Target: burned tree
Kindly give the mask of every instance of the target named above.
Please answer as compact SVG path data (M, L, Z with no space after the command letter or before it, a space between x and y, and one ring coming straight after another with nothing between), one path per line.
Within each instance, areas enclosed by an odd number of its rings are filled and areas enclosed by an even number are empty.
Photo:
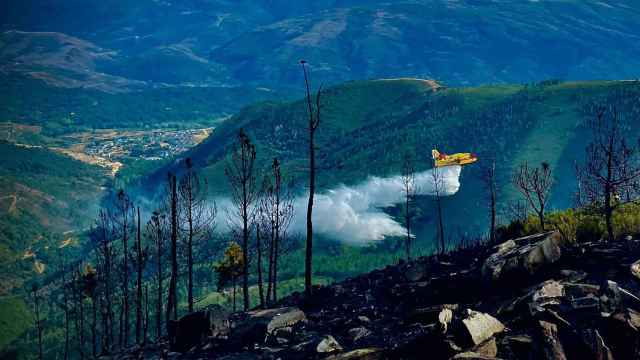
M83 297L89 299L91 303L92 322L91 327L91 335L92 355L95 359L97 355L97 297L98 276L96 270L87 263L80 279L80 286Z
M263 251L262 235L259 220L256 224L256 242L257 262L256 266L257 272L258 289L259 295L260 307L263 308L265 307L264 285L263 280L262 257Z
M312 289L312 267L313 245L313 227L312 216L314 200L316 167L315 162L315 133L320 124L321 116L321 108L320 104L322 91L322 86L318 89L315 99L315 109L314 109L307 70L305 65L307 61L301 60L300 63L302 67L304 75L306 91L306 96L308 111L309 161L309 195L307 208L306 223L305 275L305 294L311 297Z
M262 196L260 203L260 213L259 222L268 237L267 249L268 253L268 264L267 287L266 301L270 304L277 300L278 266L279 258L288 248L288 230L294 214L293 202L294 198L291 185L284 186L280 163L277 158L274 158L271 168L271 173L264 177Z
M497 191L495 173L495 161L492 161L489 165L483 169L482 175L482 179L485 185L487 191L487 195L489 204L488 205L490 213L490 218L489 239L491 244L495 243L496 239L496 211Z
M128 344L129 336L129 312L129 276L130 272L129 255L129 245L128 241L133 228L134 211L134 207L132 202L128 195L121 189L116 196L114 207L111 216L112 222L117 232L118 237L121 239L122 249L122 262L120 270L121 274L121 285L122 305L121 314L122 318L121 323L121 344L125 346Z
M136 343L140 344L142 343L143 311L143 280L142 278L147 255L146 252L142 245L140 208L137 206L136 227L136 238L135 251L136 257L135 261L137 278L136 281Z
M438 221L438 225L437 231L438 237L438 241L440 245L440 253L445 255L446 249L444 226L443 219L442 202L444 179L440 172L440 168L434 167L432 171L432 178L434 186L434 192L437 209Z
M241 229L242 252L245 258L243 262L243 272L242 276L243 280L243 307L246 312L249 308L249 293L248 278L249 274L247 254L249 253L249 243L251 224L253 216L254 204L258 194L258 189L256 185L255 163L256 159L256 151L255 146L251 141L243 129L240 129L237 140L230 159L225 166L225 173L229 181L231 192L231 198L235 208L234 213L239 220L240 224L234 219L230 219L235 228L240 227Z
M166 313L166 325L169 326L170 319L177 320L177 290L178 268L178 249L177 245L178 237L178 208L177 183L176 176L170 173L168 174L169 195L170 222L171 258L171 272L168 295Z
M65 257L63 249L60 249L58 258L60 259L59 270L61 274L61 281L62 297L63 297L61 306L64 312L64 346L63 359L67 360L69 358L70 344L70 337L69 339L70 331L70 308L68 291L69 287L66 276L67 269L65 261Z
M163 296L163 283L164 277L163 272L165 256L165 244L167 228L167 220L165 214L158 211L154 211L146 226L146 235L148 239L151 239L155 249L154 253L156 285L157 293L155 317L156 323L156 338L160 339L162 335Z
M113 321L113 304L112 300L113 292L112 268L116 255L115 250L112 245L113 235L112 225L107 211L103 209L99 211L95 226L91 233L91 240L95 243L98 271L98 280L101 290L101 305L102 341L102 348L104 353L109 353L113 342L113 335L112 331Z
M192 313L194 306L194 295L193 291L194 287L193 277L194 259L194 244L209 237L211 233L216 214L215 202L209 200L207 196L207 185L206 181L202 181L194 170L192 160L188 157L185 161L186 171L179 184L179 201L181 205L181 219L180 223L185 225L186 229L181 229L186 233L185 240L185 248L187 260L187 281L188 311Z
M413 160L409 154L405 154L403 161L401 177L402 185L402 189L405 201L404 206L404 213L406 230L405 247L405 253L408 261L411 257L411 211L410 207L414 200L416 194L415 171Z
M545 232L545 209L553 182L551 166L546 162L542 162L539 167L529 168L527 161L519 166L513 178L513 183L525 198L538 217L541 230Z
M586 161L583 167L578 167L578 180L580 187L579 201L581 205L593 205L605 218L608 241L613 241L615 237L613 226L613 214L621 205L634 200L633 194L640 190L640 166L639 145L630 144L626 131L625 125L616 108L599 108L594 119L588 122L588 126L592 133L592 140L586 150Z

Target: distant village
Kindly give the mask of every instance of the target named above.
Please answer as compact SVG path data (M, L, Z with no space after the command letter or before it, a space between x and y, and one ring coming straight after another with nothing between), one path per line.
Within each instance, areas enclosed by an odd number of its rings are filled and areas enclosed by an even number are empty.
M92 139L84 144L84 152L90 156L94 156L114 161L122 161L128 158L147 160L159 160L171 157L187 150L206 138L211 132L213 128L207 128L203 129L173 130L155 130L147 132L126 132L110 138L98 137Z

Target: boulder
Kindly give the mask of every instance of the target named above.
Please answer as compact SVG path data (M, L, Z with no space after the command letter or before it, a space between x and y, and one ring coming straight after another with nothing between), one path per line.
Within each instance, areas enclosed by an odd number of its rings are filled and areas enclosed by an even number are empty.
M304 312L294 307L279 308L251 311L241 315L241 317L232 322L231 332L229 337L233 347L240 347L257 343L262 343L266 340L268 336L273 336L280 329L293 326L306 320Z
M443 333L447 333L448 327L451 322L453 318L453 314L452 310L448 308L443 308L445 309L442 309L438 316L438 320L443 330Z
M228 335L230 331L230 312L222 306L217 304L212 304L214 305L207 306L205 310L208 315L211 331L211 335L215 337L224 336Z
M426 277L427 271L425 267L422 263L418 262L414 262L407 265L404 270L404 275L407 281L412 282L416 282L420 281Z
M329 335L327 335L320 341L316 347L316 351L319 353L331 353L340 351L343 349L341 346L333 336Z
M304 312L296 308L289 308L275 315L267 325L267 333L271 334L275 333L278 329L285 328L290 328L302 322L306 322L306 316Z
M501 333L505 328L502 323L491 315L471 310L467 310L467 317L462 320L467 333L474 345L478 345L490 339L496 334Z
M640 358L640 313L630 309L625 309L608 317L602 335L605 340L615 359L636 359Z
M633 276L637 279L640 280L640 260L636 260L630 267L630 271Z
M582 336L584 343L590 347L594 360L613 360L614 358L612 353L608 346L605 344L604 340L598 331L592 329L588 329L583 332Z
M488 257L485 261L482 268L482 274L484 278L491 281L495 281L507 278L518 278L523 275L534 275L546 266L556 263L560 259L562 252L563 240L559 233L555 231L533 235L508 241L496 246L495 252Z
M366 328L364 327L357 327L349 330L348 333L354 343L359 341L360 340L365 338L372 334L372 332Z
M185 315L179 319L171 321L167 324L168 336L170 340L171 349L177 352L184 352L188 351L195 346L200 344L210 333L210 325L209 316L206 311L197 311Z
M542 338L542 348L546 359L553 360L566 360L567 358L562 344L560 341L558 334L558 329L556 325L552 323L544 321L539 321L540 330Z
M510 336L505 339L505 342L517 359L533 359L533 355L534 343L532 338L528 335L513 335L515 336Z
M497 344L495 338L492 338L488 340L472 349L473 352L480 355L490 357L492 358L497 356L498 349L497 348Z

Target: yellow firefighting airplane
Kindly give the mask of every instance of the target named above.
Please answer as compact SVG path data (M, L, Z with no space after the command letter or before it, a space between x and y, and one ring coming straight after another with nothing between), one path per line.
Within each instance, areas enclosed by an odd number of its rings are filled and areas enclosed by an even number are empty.
M472 153L457 153L449 155L442 153L435 149L432 149L432 157L434 161L436 168L450 166L454 165L458 165L462 166L471 164L477 161L478 159L476 155Z

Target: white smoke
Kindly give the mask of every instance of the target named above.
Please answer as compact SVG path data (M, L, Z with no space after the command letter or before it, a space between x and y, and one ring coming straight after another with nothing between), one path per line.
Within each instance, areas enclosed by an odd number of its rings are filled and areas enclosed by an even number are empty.
M314 233L322 234L352 244L359 245L382 239L386 236L402 236L407 232L403 226L380 209L404 201L403 185L401 175L388 178L372 177L360 184L352 187L344 185L315 196L313 215ZM451 196L459 190L460 184L459 179L461 171L461 166L452 166L443 168L433 169L415 174L415 184L418 195L436 196L436 178L441 196ZM294 232L304 232L306 228L306 212L307 196L296 199L295 204L296 212L292 226Z
M354 186L343 185L319 194L315 194L313 214L314 233L321 234L354 245L364 245L373 241L382 240L386 236L402 236L406 233L406 229L381 209L404 201L403 185L401 175L388 178L371 177L362 183ZM442 168L428 170L415 174L415 183L417 195L430 196L436 196L436 182L441 196L450 196L456 193L460 187L459 179L461 172L461 166L451 166ZM306 230L306 213L308 194L296 198L294 202L295 213L290 232L303 234ZM222 214L228 214L231 209L231 202L227 199L218 199L217 204Z

